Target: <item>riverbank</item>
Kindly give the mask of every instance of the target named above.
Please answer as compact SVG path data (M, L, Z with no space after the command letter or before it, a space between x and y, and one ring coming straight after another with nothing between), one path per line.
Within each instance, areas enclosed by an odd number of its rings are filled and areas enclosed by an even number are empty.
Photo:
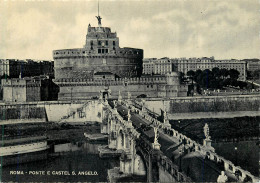
M256 116L260 116L260 112L258 111L236 111L232 112L196 112L184 113L180 113L168 114L168 118L171 120L188 119L198 119L215 118L230 118L241 117L248 116L252 117Z
M1 125L2 136L4 136L3 140L4 139L7 139L11 137L22 137L38 136L43 135L47 136L49 145L50 144L55 142L58 143L62 143L79 141L85 139L84 133L91 134L100 133L100 123L95 122L93 123L89 123L85 125L78 125L62 124L50 122L46 122L44 123L35 123L17 124Z
M44 160L41 160L23 163L19 163L19 158L17 158L17 162L16 164L3 167L2 172L2 178L1 176L3 182L107 182L107 171L112 168L119 166L119 162L118 158L101 159L99 157L97 149L100 146L97 144L93 144L86 142L79 142L73 143L68 143L58 144L54 145L54 152L48 152L48 158Z

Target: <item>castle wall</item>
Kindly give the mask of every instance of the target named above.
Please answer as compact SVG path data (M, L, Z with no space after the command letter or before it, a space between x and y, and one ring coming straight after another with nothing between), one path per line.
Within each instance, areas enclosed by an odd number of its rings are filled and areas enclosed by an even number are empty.
M120 91L122 96L126 98L127 97L127 93L130 92L133 97L135 97L139 95L144 94L148 97L157 97L159 96L158 91L158 86L156 85L148 85L142 84L144 85L119 85L105 86L99 85L101 86L79 86L81 85L75 86L64 86L60 88L59 99L60 100L69 100L84 99L88 99L94 97L99 97L101 91L108 89L112 92L111 93L110 97L118 97L118 92Z
M14 80L10 79L6 80L7 79L2 79L3 95L3 97L4 101L9 102L15 101L17 102L26 101L26 81L24 80L16 79L18 80L12 79Z
M64 86L60 87L59 100L69 100L86 99L90 99L94 97L99 97L100 93L100 91L104 91L109 89L111 91L110 96L110 97L114 98L118 97L118 92L120 91L122 96L127 99L127 93L130 92L132 97L136 97L142 94L152 98L157 97L176 97L184 95L185 97L187 94L187 90L180 91L180 86L177 85L173 86L169 86L154 84L143 84L127 85L121 84L123 85L110 85L109 87L104 85L94 85L84 86L78 85Z
M142 63L143 51L139 49L125 48L121 48L123 49L118 49L117 53L113 54L100 54L88 55L87 50L81 49L57 50L53 51L54 58L55 76L56 80L67 78L93 78L93 74L96 72L110 72L115 74L121 77L129 77L140 76L142 72Z
M26 87L26 101L40 101L41 99L41 93L40 89L41 91L40 85L38 86Z
M95 97L99 97L101 91L110 89L111 93L111 97L117 97L119 90L121 93L125 93L129 92L135 97L142 94L146 95L148 97L172 97L187 96L187 92L188 88L186 85L180 85L178 78L178 75L174 74L163 76L150 76L138 78L130 78L124 79L120 78L116 78L116 80L104 80L82 79L62 79L56 82L60 87L59 100L66 100L87 99Z

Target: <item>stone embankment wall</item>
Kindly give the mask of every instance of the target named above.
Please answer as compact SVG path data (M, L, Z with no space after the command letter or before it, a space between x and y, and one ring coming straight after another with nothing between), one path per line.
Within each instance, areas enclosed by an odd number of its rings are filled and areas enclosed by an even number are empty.
M78 123L94 121L97 122L101 122L102 108L101 104L96 100L90 101L67 101L63 102L59 101L43 102L30 102L11 104L3 104L5 103L0 104L0 124L28 123L45 122L47 121L52 122L73 122Z
M140 115L149 121L153 121L153 124L160 127L161 133L165 133L166 134L170 137L177 138L179 141L184 142L185 140L187 148L186 146L185 148L195 149L194 150L202 155L209 160L210 160L217 164L222 166L224 171L229 173L235 175L235 172L239 172L239 181L244 181L249 180L249 182L259 182L259 178L253 175L249 172L246 170L244 170L240 167L235 165L235 164L221 156L217 154L213 151L193 140L180 132L179 132L171 127L167 126L159 121L153 118L149 115L147 113L143 113L140 109L136 109ZM169 164L167 163L162 163L165 164Z
M193 97L178 97L165 100L160 100L146 101L145 106L156 113L161 114L160 109L165 110L170 114L175 115L179 114L181 115L185 113L189 114L193 113L200 114L200 117L203 117L204 114L211 113L217 113L221 112L223 115L223 112L232 112L232 117L237 116L236 112L245 111L249 111L250 115L254 110L256 115L260 108L260 95L239 95L237 96L229 96L223 97L223 96ZM188 117L191 119L196 116L192 115ZM242 114L246 116L246 113ZM213 117L215 115L210 115Z
M2 125L6 124L25 123L29 123L46 122L46 115L44 107L38 107L34 105L31 106L27 105L23 105L11 106L1 105L0 108L0 124Z

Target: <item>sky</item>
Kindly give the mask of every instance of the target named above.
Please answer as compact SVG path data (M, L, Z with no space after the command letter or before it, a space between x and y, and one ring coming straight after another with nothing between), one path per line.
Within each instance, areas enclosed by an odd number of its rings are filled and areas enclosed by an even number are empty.
M100 0L100 15L102 18L102 25L106 27L111 27L112 32L117 32L120 43L120 47L130 47L144 49L144 58L159 58L163 57L176 58L184 57L188 58L193 57L209 57L213 56L217 59L229 59L260 58L260 0L118 0ZM88 1L84 0L29 0L25 1L5 0L0 0L0 58L5 59L9 58L22 59L38 59L53 60L52 55L52 50L60 49L79 48L83 48L89 22L92 26L97 26L97 21L95 17L97 14L97 0Z

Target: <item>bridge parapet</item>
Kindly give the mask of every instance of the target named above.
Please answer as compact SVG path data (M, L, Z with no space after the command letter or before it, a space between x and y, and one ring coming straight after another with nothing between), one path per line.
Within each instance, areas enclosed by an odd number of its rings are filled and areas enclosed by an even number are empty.
M200 144L181 133L171 127L152 117L149 113L150 112L145 112L134 105L134 101L133 104L129 105L132 111L135 111L140 115L152 123L151 125L159 128L163 133L167 135L171 138L176 138L178 139L180 143L184 141L189 148L198 152L206 158L218 164L223 164L223 168L225 172L228 172L234 175L238 173L239 171L238 176L239 181L245 181L245 180L253 182L258 182L259 178L253 175L249 172L245 170L238 166L235 166L231 161L227 160L221 156L220 156L213 151L207 147ZM124 101L121 102L124 103ZM140 107L143 108L143 106ZM140 105L142 104L137 104ZM147 111L149 110L144 110Z
M176 181L181 182L192 182L191 178L187 176L187 175L182 172L181 173L178 169L180 168L177 165L173 164L173 162L161 152L158 157L158 164L165 170L163 171L167 171L170 175L174 177Z

